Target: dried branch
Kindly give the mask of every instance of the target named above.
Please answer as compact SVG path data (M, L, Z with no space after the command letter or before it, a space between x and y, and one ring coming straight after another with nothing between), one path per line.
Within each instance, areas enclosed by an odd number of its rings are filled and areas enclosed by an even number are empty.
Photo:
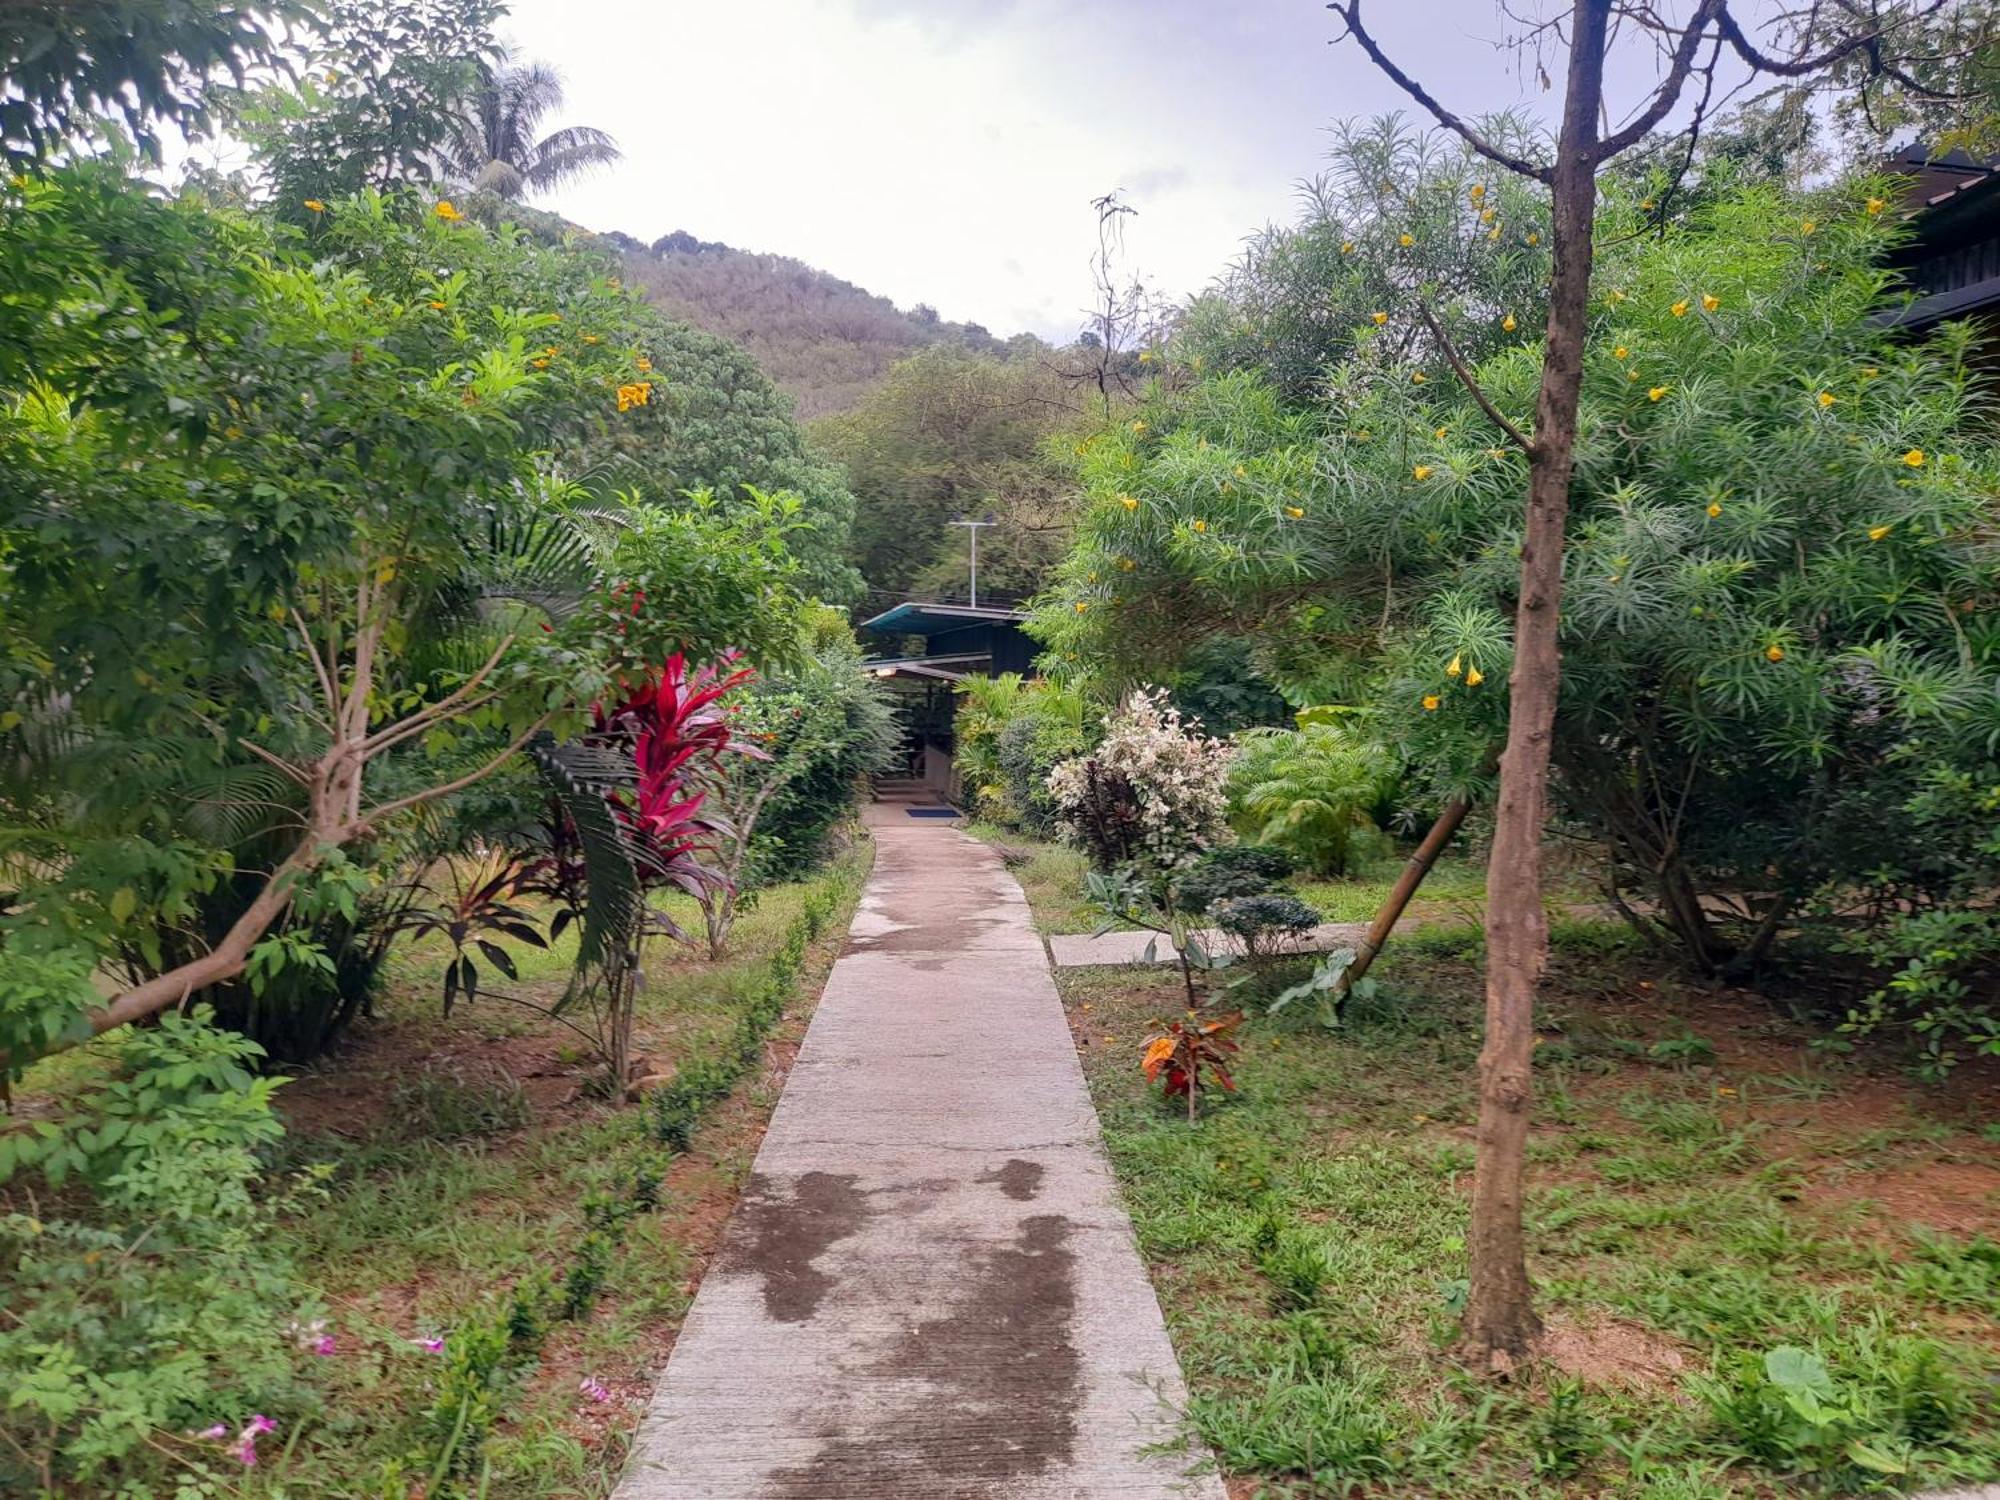
M1477 153L1516 174L1548 185L1553 183L1553 168L1501 150L1444 105L1389 58L1366 28L1361 17L1362 0L1333 0L1327 7L1342 19L1347 29L1380 70L1408 95L1426 109L1439 123L1459 136Z
M1711 23L1727 15L1726 0L1703 0L1674 48L1668 73L1643 111L1620 130L1599 140L1591 155L1594 164L1608 161L1646 136L1672 109L1679 99L1702 41Z
M1485 414L1517 444L1523 452L1532 456L1534 444L1489 398L1426 303L1420 298L1417 304L1419 315L1432 334L1457 377Z

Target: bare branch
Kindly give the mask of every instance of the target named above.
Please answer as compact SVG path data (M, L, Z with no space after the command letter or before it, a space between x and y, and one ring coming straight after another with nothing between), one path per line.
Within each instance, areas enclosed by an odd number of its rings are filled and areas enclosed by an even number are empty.
M1598 142L1592 153L1593 162L1607 161L1645 137L1672 109L1679 99L1708 26L1720 16L1726 16L1726 0L1703 0L1675 46L1667 76L1658 87L1646 108L1623 128Z
M1407 94L1426 109L1439 123L1459 136L1477 153L1516 174L1546 184L1553 183L1553 169L1501 150L1451 111L1388 57L1364 26L1361 15L1362 0L1334 0L1326 6L1343 20L1349 33L1360 45L1379 69Z
M1500 427L1523 452L1532 456L1534 450L1532 441L1508 418L1490 400L1426 303L1420 298L1417 304L1420 317L1431 332L1459 380L1490 420Z
M239 738L238 743L249 752L268 763L286 777L302 786L311 787L313 778L311 771L285 759L252 741Z
M365 754L371 755L436 723L456 710L469 706L466 701L491 673L517 637L511 632L503 638L484 664L451 694L376 732L365 740L362 747ZM489 695L480 702L491 701Z
M1880 24L1851 36L1819 53L1802 58L1784 59L1764 51L1750 40L1725 2L1716 18L1722 36L1745 63L1757 71L1783 77L1800 77L1821 71L1858 51L1871 50L1876 62L1875 71L1881 71L1879 44L1887 29ZM1930 5L1906 18L1908 22L1926 19L1943 8L1946 0L1933 0Z
M452 794L481 780L521 750L529 740L545 726L551 716L546 714L539 717L504 749L474 770L450 782L426 789L375 807L362 814L353 832L356 836L396 813Z

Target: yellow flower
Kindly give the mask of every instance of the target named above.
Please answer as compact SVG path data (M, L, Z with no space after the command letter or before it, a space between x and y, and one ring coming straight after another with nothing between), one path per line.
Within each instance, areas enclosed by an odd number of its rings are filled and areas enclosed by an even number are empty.
M1142 420L1135 420L1130 424L1131 430L1134 434L1143 434L1147 429L1147 424Z
M317 213L323 213L326 209L325 203L320 200L310 198L303 200L304 206L311 211Z
M1399 245L1404 248L1412 247L1415 243L1414 238L1410 233L1405 232L1399 235Z
M1639 208L1643 211L1652 211L1656 206L1655 201L1651 198L1640 201Z
M1079 614L1086 613L1089 607L1088 603L1084 601L1077 601L1074 606L1075 612Z
M1419 385L1427 383L1427 376L1421 371L1417 371L1412 373L1412 383Z
M1871 216L1876 216L1883 212L1887 205L1884 199L1872 197L1866 201L1865 212Z
M1800 231L1802 235L1811 235L1816 231L1817 225L1815 220L1811 219L1807 219L1801 222Z
M1136 564L1134 560L1129 558L1119 558L1117 565L1121 571L1131 571L1136 568Z
M243 430L240 426L230 425L224 429L224 434L225 438L233 440L243 437Z
M532 366L537 369L546 369L550 363L550 359L545 356L535 358L531 362Z
M1445 440L1448 434L1448 428L1440 425L1435 431L1434 436L1439 441Z
M1198 519L1192 522L1192 530L1198 533L1205 533L1207 529L1207 524L1205 520Z
M435 206L433 212L439 219L449 222L462 219L463 215L449 200L440 200Z
M1341 246L1341 254L1353 254L1356 248L1354 241L1349 240L1343 242Z
M1492 224L1496 216L1496 210L1490 207L1481 210L1479 217L1480 222L1486 224Z
M1711 519L1718 518L1722 513L1722 505L1717 501L1711 501L1706 508L1706 513Z
M1868 529L1867 535L1871 542L1883 540L1893 529L1892 525L1878 525Z
M1423 696L1422 705L1425 711L1434 711L1440 706L1441 698L1436 693Z
M1501 227L1496 223L1490 230L1486 237L1489 242L1497 242L1501 236Z
M1468 687L1476 687L1484 681L1484 675L1475 667L1467 672L1465 682Z
M1907 466L1914 468L1921 468L1926 462L1926 456L1922 448L1912 448L1903 455L1902 462Z
M1154 357L1152 351L1149 350L1145 351L1141 351L1138 357L1139 363L1148 363L1152 361Z
M1236 478L1242 478L1246 477L1246 468L1242 465L1238 465L1233 468L1233 473Z
M1516 330L1518 325L1515 317L1510 313L1503 318L1501 325L1504 331L1511 333Z
M1140 502L1136 497L1129 494L1120 494L1119 501L1123 508L1128 511L1135 511L1139 506Z
M1418 481L1426 481L1434 471L1432 465L1415 465L1412 476Z
M1469 197L1473 202L1477 202L1484 198L1487 190L1483 184L1475 184L1469 190Z
M1649 399L1654 402L1660 401L1668 392L1669 388L1663 385L1650 388L1647 394Z
M1782 647L1775 642L1767 647L1765 654L1768 661L1775 663L1781 662L1785 658L1785 653Z
M1879 376L1879 368L1870 366L1863 368L1860 373L1863 379L1872 379Z
M1718 310L1720 303L1720 299L1712 294L1705 293L1701 294L1701 302L1705 311L1712 313Z
M428 305L434 310L445 310L447 307L447 303L440 300L431 300Z
M1386 325L1389 315L1386 311L1377 311L1370 314L1371 320L1378 326Z
M1626 300L1626 294L1615 288L1607 291L1607 302L1611 305L1615 306Z
M642 373L647 373L651 371L653 367L650 359L642 356L636 359L635 364L637 370Z
M600 342L599 336L592 334L584 334L582 337L582 342L589 345L593 345Z
M1679 319L1687 314L1690 304L1685 300L1674 302L1670 309L1671 315Z
M1485 450L1486 456L1497 461L1506 458L1506 449L1496 447Z
M1613 353L1614 358L1623 361L1629 357L1629 348L1623 345L1619 345L1614 348Z
M1447 675L1455 679L1461 676L1463 672L1462 657L1456 653L1448 664L1446 669Z
M1296 506L1287 506L1284 513L1289 517L1295 519L1303 518L1305 512L1303 508Z
M1538 232L1530 231L1525 238L1525 243L1530 246L1538 245L1540 237Z

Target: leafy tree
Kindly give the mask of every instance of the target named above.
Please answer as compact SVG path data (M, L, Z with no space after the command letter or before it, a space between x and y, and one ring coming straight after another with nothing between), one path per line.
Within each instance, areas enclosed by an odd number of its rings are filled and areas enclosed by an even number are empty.
M1079 415L1071 395L1054 374L1035 364L1007 363L942 344L895 365L885 382L853 411L821 420L813 429L814 443L847 470L858 498L851 556L870 586L884 595L906 597L922 588L962 595L966 586L964 536L948 524L959 519L993 519L1000 523L981 537L981 596L1017 598L1033 592L1066 543L1072 488L1055 445L1058 435L1076 427Z
M304 55L296 83L249 92L238 101L232 126L250 143L281 215L304 222L306 200L327 202L365 190L434 182L441 177L459 108L501 54L492 29L503 10L498 0L333 0L298 41Z
M542 121L562 108L564 96L561 76L549 63L515 64L508 55L499 64L480 63L477 89L461 104L441 148L446 171L478 189L512 201L562 186L596 168L617 161L622 153L608 133L590 127L570 126L539 136Z
M5 942L59 975L65 948L103 949L137 920L179 921L228 865L187 823L195 805L280 805L291 834L287 851L216 945L186 962L168 962L104 1006L72 986L61 1031L85 1008L99 1031L235 974L306 960L312 945L266 936L285 909L351 902L357 876L338 853L495 771L541 729L574 727L617 678L681 645L769 652L794 639L792 565L782 545L797 501L753 496L726 512L703 497L670 513L638 504L609 524L541 466L537 454L587 455L652 395L636 346L651 317L586 261L373 196L326 206L303 231L143 194L100 167L16 185L0 217L0 262L19 270L0 330L0 468L11 504L0 523L10 605L0 658L10 764L31 768L12 802L24 885ZM10 1067L49 1038L45 992L0 1003ZM92 769L137 753L171 774L107 781Z
M284 29L305 20L312 8L292 0L247 5L228 0L120 0L82 6L66 0L19 0L0 9L0 77L7 87L0 99L0 148L12 170L43 160L65 146L102 133L114 116L148 157L158 159L157 125L164 122L196 135L214 123L213 88L225 74L240 86L252 71L282 66Z
M1544 743L1560 773L1554 791L1647 882L1654 916L1703 963L1755 962L1802 899L1860 851L1821 832L1828 802L1877 777L1933 711L1969 733L1991 673L1990 646L1955 623L1978 598L1985 458L1967 442L1972 414L1960 336L1899 349L1869 322L1889 280L1877 264L1890 240L1880 187L1792 202L1768 190L1735 192L1662 227L1643 185L1617 186L1608 205L1579 366L1579 413L1568 460L1564 697ZM1519 556L1547 549L1522 531L1520 450L1496 419L1533 401L1543 360L1525 337L1542 306L1495 304L1479 265L1494 187L1476 195L1447 154L1432 174L1392 178L1383 201L1458 215L1439 252L1471 267L1456 299L1432 299L1416 276L1357 323L1349 354L1327 367L1320 408L1291 401L1250 365L1206 377L1099 439L1085 465L1093 495L1059 601L1040 620L1056 657L1136 670L1170 643L1218 626L1280 638L1259 652L1294 689L1374 702L1428 792L1446 800L1491 789L1495 745L1522 721L1494 689L1521 659ZM1837 684L1860 673L1894 722L1871 747L1847 728L1857 706ZM1727 941L1704 891L1764 893ZM1478 358L1464 353L1496 323L1510 338ZM1384 254L1427 260L1391 226Z

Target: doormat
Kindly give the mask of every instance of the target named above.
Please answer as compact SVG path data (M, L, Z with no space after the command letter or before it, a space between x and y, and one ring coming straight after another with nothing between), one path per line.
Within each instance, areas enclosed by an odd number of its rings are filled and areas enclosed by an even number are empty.
M944 807L935 808L912 808L906 809L908 815L914 818L939 818L952 819L961 816L956 809Z

